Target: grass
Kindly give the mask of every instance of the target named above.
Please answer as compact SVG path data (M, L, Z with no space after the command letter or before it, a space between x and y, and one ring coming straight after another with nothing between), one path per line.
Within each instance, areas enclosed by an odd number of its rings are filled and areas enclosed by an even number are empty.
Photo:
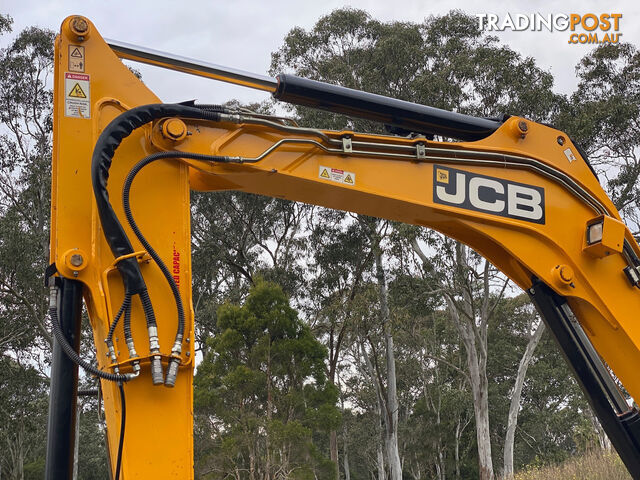
M559 465L554 466L538 467L530 468L515 475L515 480L632 480L623 463L615 451L610 452L600 451L595 451L571 459Z

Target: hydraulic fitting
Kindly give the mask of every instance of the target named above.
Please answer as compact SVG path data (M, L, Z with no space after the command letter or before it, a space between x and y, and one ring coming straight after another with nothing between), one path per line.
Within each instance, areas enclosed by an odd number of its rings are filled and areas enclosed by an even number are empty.
M55 284L54 282L50 282L49 291L49 309L57 309L58 301L57 296L58 298L58 288Z
M162 385L164 382L163 368L162 367L161 358L160 354L155 356L151 357L151 369L152 381L154 385Z
M175 386L176 378L177 378L178 370L180 363L180 359L178 358L172 357L169 363L166 376L165 382L165 386L169 387L171 388Z
M154 385L162 385L164 382L164 378L160 352L160 347L157 334L157 327L153 325L148 327L148 331L151 359L151 369L152 381Z
M136 353L134 342L132 338L128 338L126 343L129 351L129 358L137 358L138 356L137 351ZM134 373L139 374L140 370L140 364L139 360L137 360L132 363L132 366Z
M136 353L134 342L132 338L128 338L127 341L126 341L129 353L129 357L132 358L138 357L137 352Z
M117 356L116 355L114 346L112 341L107 339L104 341L107 343L109 356L112 363L116 364L117 360ZM119 368L117 365L113 368L115 373L119 373Z
M170 387L174 387L176 380L181 359L180 358L181 350L182 336L178 335L172 349L172 357L169 364L165 380L165 386Z

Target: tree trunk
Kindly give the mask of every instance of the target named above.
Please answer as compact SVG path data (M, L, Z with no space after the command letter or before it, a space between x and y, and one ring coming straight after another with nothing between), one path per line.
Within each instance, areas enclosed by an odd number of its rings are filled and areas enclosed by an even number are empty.
M385 480L385 473L384 456L383 452L382 445L379 441L378 443L377 452L377 462L378 480Z
M265 442L266 446L265 451L266 455L265 478L267 480L271 480L271 460L270 453L269 430L271 425L272 415L272 401L271 376L271 359L270 354L271 338L268 342L267 366L266 370L267 392L267 422L265 436Z
M348 455L348 450L346 436L346 430L344 433L345 441L344 439L343 454L343 458L344 480L350 480L350 469ZM339 480L339 477L337 477L336 480Z
M459 480L460 478L460 449L461 427L461 420L459 417L456 425L455 438L454 450L455 462L455 469L456 479Z
M378 243L374 248L374 256L376 267L376 276L379 288L380 298L380 314L384 330L386 353L387 378L386 401L386 411L382 412L385 417L385 443L389 468L390 480L402 480L402 470L398 446L398 403L394 348L394 342L390 324L390 315L388 303L388 292L384 268L382 264L382 253Z
M330 456L332 463L333 461L335 466L336 480L340 479L339 478L339 467L338 448L338 444L337 431L334 429L330 431Z
M384 414L385 404L385 400L382 393L382 387L377 378L376 373L366 350L363 340L361 338L358 343L362 358L364 362L366 371L375 389L377 401L375 404L375 412L378 419L378 426L377 457L377 470L378 480L385 480L385 474L384 457L382 444L383 440L383 433L382 435L383 428L382 424L385 420Z
M474 412L476 423L476 434L478 447L478 451L480 480L494 480L494 474L492 462L488 407L488 385L485 372L483 375L472 376L472 388L474 403Z
M528 367L533 357L533 353L541 338L545 328L544 322L540 321L538 327L528 341L525 351L520 361L517 373L509 410L505 439L504 452L504 478L507 479L513 478L514 472L514 445L517 422L523 385Z
M256 480L256 455L254 446L255 444L250 440L248 445L249 463L249 480ZM245 435L249 436L248 432L245 431Z

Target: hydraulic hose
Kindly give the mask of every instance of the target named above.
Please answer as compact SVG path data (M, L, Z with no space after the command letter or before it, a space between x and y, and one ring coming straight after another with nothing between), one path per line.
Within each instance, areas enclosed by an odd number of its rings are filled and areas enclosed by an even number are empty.
M124 326L123 324L125 339L126 340L132 339L131 326L131 305L129 305L129 307L125 310L124 319Z
M115 480L119 480L120 476L122 460L123 448L125 432L126 416L126 404L125 397L124 388L122 384L120 384L119 387L121 402L121 423L116 463Z
M128 309L130 309L131 303L131 296L126 293L120 308L111 324L108 332L106 341L108 343L112 341L112 338L118 323L123 314Z
M143 235L133 216L130 203L130 192L133 181L142 168L157 160L179 158L185 158L204 161L225 163L230 161L229 157L219 156L213 156L201 154L172 151L168 152L158 152L147 157L138 162L129 172L124 182L122 194L124 213L130 227L146 251L160 269L171 289L176 304L178 323L172 354L164 384L170 387L175 385L180 358L182 340L184 335L185 319L184 307L178 287L168 268L160 256ZM143 301L143 308L147 313L147 307L153 316L150 299L146 303L141 292L140 296ZM145 291L146 299L148 295Z
M152 121L166 117L177 117L215 121L220 121L222 108L218 106L208 106L204 109L184 104L152 104L134 108L116 117L103 131L97 141L92 157L91 173L93 190L104 235L115 257L119 258L134 253L132 246L110 203L107 187L110 167L116 150L123 140L136 129ZM150 345L152 381L157 385L164 383L156 322L151 301L136 258L130 257L117 262L117 267L122 277L126 295L132 296L138 294L141 300L146 319ZM174 352L167 380L168 386L172 386L175 381L175 376L172 372L177 373L177 363ZM181 328L184 329L184 315Z
M152 104L134 108L116 117L103 131L99 137L92 156L91 174L94 193L102 227L105 237L115 257L118 258L134 252L130 242L110 203L107 188L110 167L116 150L123 140L127 137L136 129L154 120L166 117L178 117L216 121L220 120L220 113L181 104ZM118 263L117 267L122 276L125 287L125 292L133 295L147 289L136 258L125 258Z
M102 371L80 357L73 347L69 344L62 331L59 322L57 310L57 287L51 287L50 294L50 302L49 313L51 320L53 333L57 341L67 356L75 363L91 374L95 375L102 379L115 382L127 382L138 375L132 374L114 374Z

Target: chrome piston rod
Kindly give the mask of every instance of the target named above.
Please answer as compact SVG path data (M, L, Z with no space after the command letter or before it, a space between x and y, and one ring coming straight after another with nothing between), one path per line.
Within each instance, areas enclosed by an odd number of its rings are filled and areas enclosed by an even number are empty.
M135 61L190 74L235 84L268 92L275 93L278 82L276 78L265 76L185 57L110 39L104 39L107 43L120 58Z

